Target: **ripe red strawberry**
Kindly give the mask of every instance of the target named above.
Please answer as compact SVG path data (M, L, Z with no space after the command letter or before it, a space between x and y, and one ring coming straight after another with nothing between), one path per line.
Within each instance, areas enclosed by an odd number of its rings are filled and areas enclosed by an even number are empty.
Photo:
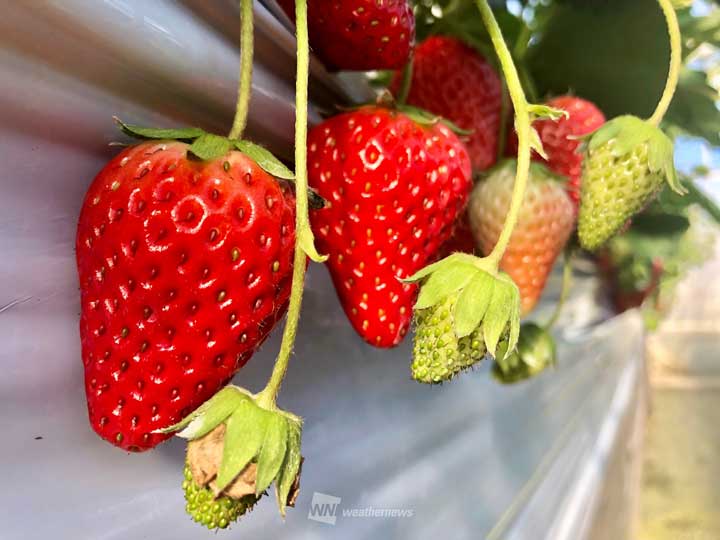
M533 310L540 296L557 257L561 252L574 227L574 213L572 204L564 189L564 179L555 176L540 164L532 164L527 188L518 221L500 265L501 269L508 273L520 290L523 314ZM509 209L515 177L516 162L508 161L499 165L482 181L478 183L471 196L468 211L472 228L481 250L485 254L489 254L496 243Z
M80 327L89 419L94 430L103 438L127 450L147 450L170 436L152 433L178 421L218 391L247 361L284 313L289 295L294 239L294 196L286 184L281 184L240 151L232 151L214 160L188 159L188 144L175 141L152 141L128 148L107 164L91 184L80 213L76 244L82 308Z
M434 259L440 246L451 235L453 223L465 205L471 188L470 163L466 149L454 133L442 123L421 125L403 113L375 106L367 106L332 118L311 130L308 139L309 182L330 205L311 217L319 251L330 256L327 264L345 312L356 330L367 342L380 347L391 347L401 343L410 323L417 285L400 282L398 278L408 277Z
M605 122L605 118L602 112L590 101L571 95L566 95L551 99L545 104L551 107L568 111L569 117L562 117L556 121L546 119L537 121L533 124L539 135L548 159L544 160L541 156L533 152L533 159L540 162L544 162L552 171L568 178L568 192L573 202L576 214L579 206L583 156L579 149L581 142L578 138L591 133L601 127ZM511 130L508 148L513 155L517 155L517 135Z
M414 43L415 31L415 21L412 8L407 0L345 0L341 2L329 2L325 0L308 0L308 21L310 44L313 51L330 70L351 70L360 71L401 68L407 61ZM295 16L295 0L278 0L279 4L294 22Z
M472 131L467 140L467 147L473 168L481 171L493 165L496 159L501 110L501 80L491 64L476 51L455 38L444 36L432 36L417 46L414 55L412 80L407 102L448 119L463 129ZM401 73L396 73L392 87L396 93L400 85Z

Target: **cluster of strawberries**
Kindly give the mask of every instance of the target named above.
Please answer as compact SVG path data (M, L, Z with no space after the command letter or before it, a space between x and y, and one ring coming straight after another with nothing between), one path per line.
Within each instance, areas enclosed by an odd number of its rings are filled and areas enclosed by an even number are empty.
M412 377L425 384L446 381L488 355L496 357L495 374L505 382L520 380L538 372L554 360L554 344L548 328L518 321L537 304L553 265L578 224L579 244L592 251L601 245L653 196L666 180L680 193L672 162L672 142L656 127L663 109L648 122L629 116L607 122L597 106L576 96L560 96L532 109L545 111L531 129L533 158L526 191L515 190L517 139L503 110L503 84L491 61L453 36L434 35L415 47L413 12L407 0L329 2L309 0L307 13L310 45L330 70L395 70L390 87L398 101L385 94L376 102L332 117L309 131L305 153L304 122L297 123L296 156L307 156L308 183L315 192L309 221L347 317L359 335L374 347L396 347L416 322ZM106 165L88 189L78 223L76 246L81 295L81 340L90 424L101 437L130 452L150 449L175 432L190 439L184 486L189 514L209 528L223 528L254 505L274 481L282 514L295 498L300 467L301 419L274 406L282 370L269 395L225 385L256 351L289 308L297 323L304 254L317 261L307 223L304 176L297 174L297 208L293 173L267 150L236 135L221 137L196 128L168 129L143 128L120 123L124 132L144 142L126 149ZM281 0L284 9L305 23L305 3ZM242 10L251 34L252 2L244 0ZM298 111L305 106L304 93L297 91ZM243 62L251 73L252 53ZM493 19L488 4L483 17Z
M147 141L129 148L108 163L88 189L77 229L77 257L82 298L81 335L90 422L100 436L127 450L147 450L169 436L156 431L177 422L217 392L243 366L285 313L290 292L295 232L295 208L291 173L265 150L245 141L228 140L196 129L156 130L123 126L128 133ZM403 84L403 67L413 58L407 103L381 102L339 114L312 129L308 137L308 183L324 201L324 208L311 211L312 226L344 310L359 336L376 347L399 345L409 330L419 285L403 280L455 250L487 255L495 245L509 207L515 171L516 140L512 129L507 141L499 141L503 122L501 80L490 61L454 37L434 35L415 47L413 13L407 1L327 3L310 1L308 11L311 46L330 69L396 69L391 88L397 92ZM546 155L535 155L521 214L500 266L519 287L525 314L535 306L554 263L575 228L583 163L579 139L604 125L604 115L594 104L575 96L561 96L546 104L568 112L560 121L542 120L534 124ZM581 229L594 229L595 211L585 217L580 209ZM281 1L290 15L295 2Z

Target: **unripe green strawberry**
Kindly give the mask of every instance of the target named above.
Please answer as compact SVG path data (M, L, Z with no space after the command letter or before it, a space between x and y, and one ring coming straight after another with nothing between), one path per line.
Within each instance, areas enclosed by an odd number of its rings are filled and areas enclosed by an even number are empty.
M413 362L411 368L413 378L419 382L436 383L449 380L458 373L483 359L486 350L480 325L470 335L460 338L456 336L454 329L454 312L458 297L458 293L453 293L437 304L425 309L420 309L415 312L416 332L415 331Z
M518 288L508 275L497 270L494 262L461 253L454 253L446 258L424 268L406 280L406 282L423 282L414 309L414 318L416 329L413 354L412 377L419 382L432 384L449 380L482 359L486 353L493 357L497 354L503 358L514 351L519 338L520 296ZM504 350L498 352L498 345L501 341L506 343Z
M198 485L193 479L190 467L186 464L184 471L184 480L182 485L186 502L186 511L192 518L196 522L203 525L209 529L222 529L226 528L244 514L256 504L260 497L250 494L240 499L236 499L223 495L216 497L210 487Z
M591 136L587 146L587 156L584 162L578 228L579 241L583 248L594 251L600 247L619 231L629 218L642 209L662 187L666 179L672 190L684 195L684 189L678 181L673 162L673 143L663 132L656 127L636 117L623 116L610 121Z
M550 366L555 365L557 356L555 340L547 329L529 321L521 326L519 342L516 351L503 358L500 353L493 366L493 375L496 380L504 384L511 384L526 380L535 376ZM506 350L507 343L502 342L497 349L502 352Z

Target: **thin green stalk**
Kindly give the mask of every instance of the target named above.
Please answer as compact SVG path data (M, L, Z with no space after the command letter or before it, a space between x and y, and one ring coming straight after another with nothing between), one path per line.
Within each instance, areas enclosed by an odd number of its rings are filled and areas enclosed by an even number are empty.
M296 240L291 292L286 323L278 356L268 383L258 396L258 402L269 409L276 409L276 399L281 385L286 373L296 336L302 301L307 254L301 240L309 234L308 202L307 159L308 79L309 63L309 47L307 21L307 0L296 0L297 65L296 84L295 160L296 228Z
M552 315L544 326L545 330L549 331L557 321L561 313L562 309L571 289L572 279L572 252L568 250L565 254L563 264L563 270L561 290L559 299Z
M407 100L411 87L413 72L413 55L411 54L403 70L401 84L398 95L396 98L397 103L401 105L405 104Z
M517 222L528 179L530 163L530 119L528 106L518 74L513 62L511 54L503 38L501 30L486 0L476 0L481 16L491 38L501 65L515 111L516 119L515 125L518 137L518 159L516 175L510 207L497 243L486 259L491 263L496 271L506 250L514 228Z
M671 0L658 0L660 6L666 18L667 27L671 50L669 70L667 81L662 95L653 114L647 121L653 125L658 126L662 120L668 109L672 100L677 87L682 63L682 56L681 37L679 25L676 13L672 4Z
M241 39L240 43L241 49L240 78L238 88L238 93L235 116L231 130L228 137L231 139L240 139L246 126L248 114L252 80L253 58L253 0L240 0L241 18Z
M507 141L508 125L509 99L508 101L507 83L503 77L501 80L501 102L500 121L496 159L498 162L503 159L505 153Z

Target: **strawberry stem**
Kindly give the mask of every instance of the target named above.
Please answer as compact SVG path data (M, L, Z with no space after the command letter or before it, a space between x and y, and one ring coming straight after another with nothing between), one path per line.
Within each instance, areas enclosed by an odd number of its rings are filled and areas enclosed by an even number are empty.
M403 69L401 83L396 99L396 103L400 105L404 105L408 98L411 87L413 72L413 56L412 53Z
M249 108L249 104L252 86L253 54L253 0L240 0L241 18L241 37L240 44L241 48L240 53L241 60L240 67L240 78L238 88L238 95L236 105L236 111L231 130L228 136L231 139L240 139L246 127Z
M671 0L658 0L660 6L664 14L666 19L671 51L670 56L669 72L664 90L653 114L647 121L654 126L659 126L669 107L677 87L682 63L682 58L681 35L677 16Z
M504 224L496 245L486 259L496 271L509 243L512 233L517 222L528 179L530 163L530 117L528 105L518 73L509 50L505 42L500 28L489 5L487 0L476 0L481 16L490 36L501 66L515 111L515 126L518 138L518 158L516 175L510 207Z
M258 403L270 410L277 408L276 401L279 390L286 373L296 336L303 294L307 255L313 257L314 249L308 215L307 145L308 91L309 53L309 43L307 21L307 0L296 0L297 67L296 80L295 164L296 216L296 238L291 292L286 323L278 356L270 378L264 389L257 396Z
M550 331L560 316L562 309L571 289L572 279L572 264L573 252L571 248L567 248L564 255L562 282L560 296L553 313L544 326L545 330Z

